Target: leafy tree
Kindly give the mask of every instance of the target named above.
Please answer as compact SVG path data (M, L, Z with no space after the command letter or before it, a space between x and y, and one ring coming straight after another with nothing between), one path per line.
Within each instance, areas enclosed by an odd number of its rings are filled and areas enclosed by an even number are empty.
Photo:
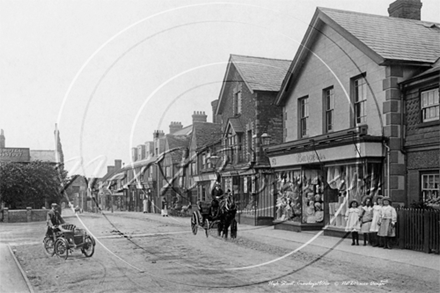
M56 170L53 165L39 161L27 163L8 163L0 165L0 201L4 202L6 207L13 209L29 207L36 208L40 208L47 203L55 202L59 203L62 198L61 189L61 182L65 177L65 171Z

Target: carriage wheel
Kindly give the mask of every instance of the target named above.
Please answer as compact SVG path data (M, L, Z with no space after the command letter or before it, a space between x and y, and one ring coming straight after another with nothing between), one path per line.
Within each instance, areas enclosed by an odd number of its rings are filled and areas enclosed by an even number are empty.
M58 238L60 239L57 239L54 246L56 255L61 258L67 259L69 251L69 245L66 239L62 238Z
M231 238L236 238L237 236L237 221L234 219L233 218L231 225Z
M196 212L194 212L191 218L191 228L194 235L196 235L198 230L198 220Z
M205 224L204 229L205 227L205 234L207 238L209 235L208 230L209 232L210 227L210 224L208 219L205 219Z
M84 241L83 247L81 250L83 254L87 257L91 257L94 253L95 245L91 237L87 235Z
M43 245L45 252L48 256L53 256L55 253L54 245L54 241L52 237L45 237L43 241Z

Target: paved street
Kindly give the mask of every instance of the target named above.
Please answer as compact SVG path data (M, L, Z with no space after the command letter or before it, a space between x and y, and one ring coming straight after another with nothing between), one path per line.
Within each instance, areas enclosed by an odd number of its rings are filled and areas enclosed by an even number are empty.
M13 249L35 292L232 292L384 292L437 292L439 281L438 256L397 249L390 251L378 248L350 246L349 240L342 240L332 237L319 237L315 242L296 253L283 257L300 246L315 234L297 233L275 230L269 227L256 227L239 225L238 239L226 241L216 236L216 231L212 230L208 239L201 230L195 237L190 230L189 218L163 218L155 214L129 213L109 213L104 215L92 214L83 214L79 217L98 240L95 253L91 258L86 258L77 250L66 260L45 256L41 243L46 223L14 224L0 225L0 236L1 242L10 244ZM65 216L68 222L82 226L78 219L66 212ZM415 261L405 259L405 255L413 257ZM412 276L416 269L418 273L417 279Z

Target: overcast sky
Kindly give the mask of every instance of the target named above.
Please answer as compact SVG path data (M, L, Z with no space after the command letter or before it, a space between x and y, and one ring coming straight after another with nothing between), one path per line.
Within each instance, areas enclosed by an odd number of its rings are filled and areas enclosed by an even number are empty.
M211 101L217 99L230 54L235 54L292 60L316 8L320 6L388 16L387 7L393 0L303 0L221 1L104 0L70 1L0 0L0 127L5 133L7 147L28 147L34 150L54 150L53 126L58 122L67 167L72 169L74 161L82 157L85 165L94 160L85 170L87 176L95 175L96 166L112 165L117 158L129 164L131 148L150 140L155 129L167 131L171 121L179 121L188 126L194 111L205 111L211 121ZM440 0L423 0L422 20L440 22ZM97 175L105 175L105 169L97 171Z

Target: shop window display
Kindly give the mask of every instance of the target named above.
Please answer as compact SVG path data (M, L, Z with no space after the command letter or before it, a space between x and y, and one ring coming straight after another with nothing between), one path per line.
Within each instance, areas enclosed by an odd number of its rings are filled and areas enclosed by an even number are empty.
M337 189L339 194L337 202L329 202L329 207L330 225L342 228L346 226L345 214L348 208L348 203L355 200L359 202L364 202L367 197L371 197L373 201L378 195L381 195L381 187L382 183L381 178L382 171L381 169L382 163L365 163L360 164L346 165L326 167L327 182L332 189ZM340 209L338 216L335 213Z
M324 218L323 207L323 183L318 170L297 170L295 171L278 172L277 177L277 187L278 193L276 205L276 220L283 221L291 221L305 224L322 223Z

